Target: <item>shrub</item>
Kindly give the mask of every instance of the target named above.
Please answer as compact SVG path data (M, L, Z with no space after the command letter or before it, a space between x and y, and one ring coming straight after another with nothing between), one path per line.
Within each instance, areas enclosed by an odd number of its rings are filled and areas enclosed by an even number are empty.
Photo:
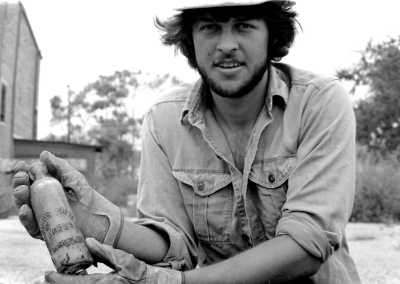
M120 207L124 215L128 217L137 217L136 208L136 197L138 182L139 180L128 177L120 177L106 178L99 176L88 177L89 184L98 192L110 201L119 207Z
M136 194L138 181L139 180L128 177L115 177L107 179L99 176L89 177L88 180L89 184L97 191L106 198L118 206L127 206L128 204L129 196Z
M391 222L396 222L400 220L400 163L398 157L398 151L384 156L375 152L369 152L365 147L358 147L357 154L356 187L356 191L354 205L350 221L386 223Z

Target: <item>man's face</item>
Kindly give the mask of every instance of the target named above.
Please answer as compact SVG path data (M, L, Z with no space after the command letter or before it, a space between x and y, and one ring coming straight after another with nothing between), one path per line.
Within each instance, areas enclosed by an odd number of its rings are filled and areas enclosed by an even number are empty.
M215 93L223 97L236 98L242 97L251 91L260 81L263 77L268 66L267 61L268 44L269 34L267 26L263 19L230 18L227 22L220 22L211 17L209 14L205 14L194 25L192 31L197 65L199 72L203 79L210 88Z

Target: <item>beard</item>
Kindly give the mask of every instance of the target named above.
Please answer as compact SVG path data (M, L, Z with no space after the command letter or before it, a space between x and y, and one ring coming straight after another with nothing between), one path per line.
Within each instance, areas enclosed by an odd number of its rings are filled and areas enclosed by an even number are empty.
M268 62L266 56L259 64L255 66L255 69L247 80L243 81L239 86L234 89L230 89L225 87L219 82L213 79L208 75L206 70L204 67L197 63L198 71L204 82L213 92L222 97L229 98L240 98L244 96L250 92L256 87L263 77L265 73L268 68Z

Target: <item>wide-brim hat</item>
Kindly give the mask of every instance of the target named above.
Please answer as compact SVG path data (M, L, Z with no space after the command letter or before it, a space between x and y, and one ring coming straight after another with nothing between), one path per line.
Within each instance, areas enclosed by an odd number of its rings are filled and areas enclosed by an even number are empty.
M245 6L256 5L271 1L277 1L275 0L179 0L181 1L177 1L175 5L174 10L178 11L182 11L191 9L195 9L214 8L218 7L241 6ZM289 1L292 2L294 1Z

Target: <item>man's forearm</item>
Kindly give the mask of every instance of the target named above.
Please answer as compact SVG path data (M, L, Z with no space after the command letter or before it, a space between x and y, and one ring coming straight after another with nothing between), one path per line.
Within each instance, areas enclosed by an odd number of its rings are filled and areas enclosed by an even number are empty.
M156 231L144 226L139 225L129 221L130 220L125 219L124 226L119 240L116 248L124 251L134 255L138 259L143 261L149 264L153 264L162 261L168 251L170 241Z
M231 284L236 283L285 283L299 278L313 275L317 272L321 264L320 260L312 256L301 247L289 236L280 236L249 250L224 261L207 267L186 272L186 284L199 283L227 283Z

